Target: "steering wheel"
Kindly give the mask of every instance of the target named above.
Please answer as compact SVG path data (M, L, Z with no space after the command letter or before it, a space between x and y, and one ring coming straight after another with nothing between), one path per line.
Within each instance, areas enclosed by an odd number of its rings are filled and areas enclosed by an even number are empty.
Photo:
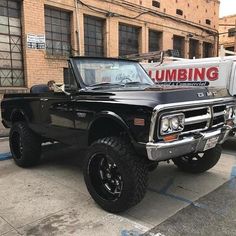
M132 78L131 80L129 77L125 77L119 82L123 83L123 81L126 81L124 80L132 82Z

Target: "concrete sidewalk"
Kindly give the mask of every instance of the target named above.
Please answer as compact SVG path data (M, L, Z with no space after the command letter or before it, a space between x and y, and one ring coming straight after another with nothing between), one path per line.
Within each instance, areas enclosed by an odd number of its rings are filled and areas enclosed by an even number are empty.
M221 159L217 165L208 172L198 175L192 175L181 172L172 164L161 163L157 170L150 174L149 187L145 198L140 204L126 212L118 215L110 214L104 211L94 203L89 194L84 183L82 171L82 165L85 153L79 151L74 148L70 148L44 151L40 165L29 169L24 169L17 167L11 159L9 160L0 161L0 235L9 236L30 235L57 235L61 236L74 235L91 236L89 235L102 236L138 236L148 231L160 236L158 229L168 236L168 232L162 230L164 229L156 227L164 222L189 205L193 207L188 215L193 222L196 209L205 205L197 200L210 193L232 178L232 174L236 164L236 149L233 141L227 144ZM9 148L7 140L0 142L0 148L2 155L9 152ZM206 224L204 217L200 223ZM216 206L216 210L221 209L221 206ZM185 229L180 227L180 231ZM182 221L179 226L183 225Z

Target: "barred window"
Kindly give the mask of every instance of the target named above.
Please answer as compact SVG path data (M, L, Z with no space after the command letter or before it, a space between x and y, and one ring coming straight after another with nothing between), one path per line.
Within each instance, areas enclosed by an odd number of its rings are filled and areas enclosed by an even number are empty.
M206 20L206 24L211 25L211 20L207 19Z
M161 50L161 45L162 33L157 31L151 30L149 30L149 52L157 51Z
M19 87L24 86L24 75L22 45L22 38L21 15L21 2L14 0L0 0L0 87Z
M152 6L159 8L160 8L160 2L156 1L152 1Z
M174 50L178 50L180 57L184 57L185 53L185 38L180 36L174 35L173 40L173 48Z
M182 16L183 15L183 11L180 9L176 9L176 14L177 14Z
M84 36L85 40L84 41L85 51L85 55L88 56L94 56L103 57L104 55L104 21L103 19L91 16L85 16L84 19Z
M199 41L194 39L190 39L189 42L189 58L192 59L195 57L195 58L199 58Z
M203 42L203 58L206 58L214 56L213 55L213 44L207 42Z
M234 37L235 35L235 28L232 28L228 29L228 37Z
M139 52L139 40L140 28L138 27L122 24L120 24L119 27L119 55L122 56L131 54L135 54Z
M71 38L70 17L70 13L61 10L57 10L50 8L46 7L45 10L45 18L46 40L46 50L47 54L52 55L54 55L69 56L71 52Z

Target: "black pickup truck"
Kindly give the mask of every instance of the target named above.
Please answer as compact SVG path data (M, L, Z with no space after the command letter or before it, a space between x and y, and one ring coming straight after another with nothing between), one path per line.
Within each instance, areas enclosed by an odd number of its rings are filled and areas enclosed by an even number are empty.
M88 150L84 168L84 177L88 190L95 201L104 209L110 212L119 212L124 211L135 205L143 199L147 188L148 178L148 171L155 169L159 162L172 160L181 170L193 173L200 173L206 171L216 165L221 155L221 144L226 140L234 125L235 111L235 99L229 96L227 91L210 92L207 88L180 88L162 87L155 85L138 62L129 60L102 58L75 57L69 59L69 74L60 92L49 91L46 85L33 86L29 94L6 94L1 104L2 120L4 126L11 129L9 138L11 151L16 164L22 167L27 167L37 164L40 159L42 144L46 142L59 142L70 145L76 145L80 148Z

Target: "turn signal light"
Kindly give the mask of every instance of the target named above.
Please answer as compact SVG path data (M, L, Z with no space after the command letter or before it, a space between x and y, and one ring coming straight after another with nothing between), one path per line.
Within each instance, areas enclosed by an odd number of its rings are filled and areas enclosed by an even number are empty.
M178 139L178 134L173 134L171 135L167 135L163 137L163 138L165 142L169 142L174 141Z

